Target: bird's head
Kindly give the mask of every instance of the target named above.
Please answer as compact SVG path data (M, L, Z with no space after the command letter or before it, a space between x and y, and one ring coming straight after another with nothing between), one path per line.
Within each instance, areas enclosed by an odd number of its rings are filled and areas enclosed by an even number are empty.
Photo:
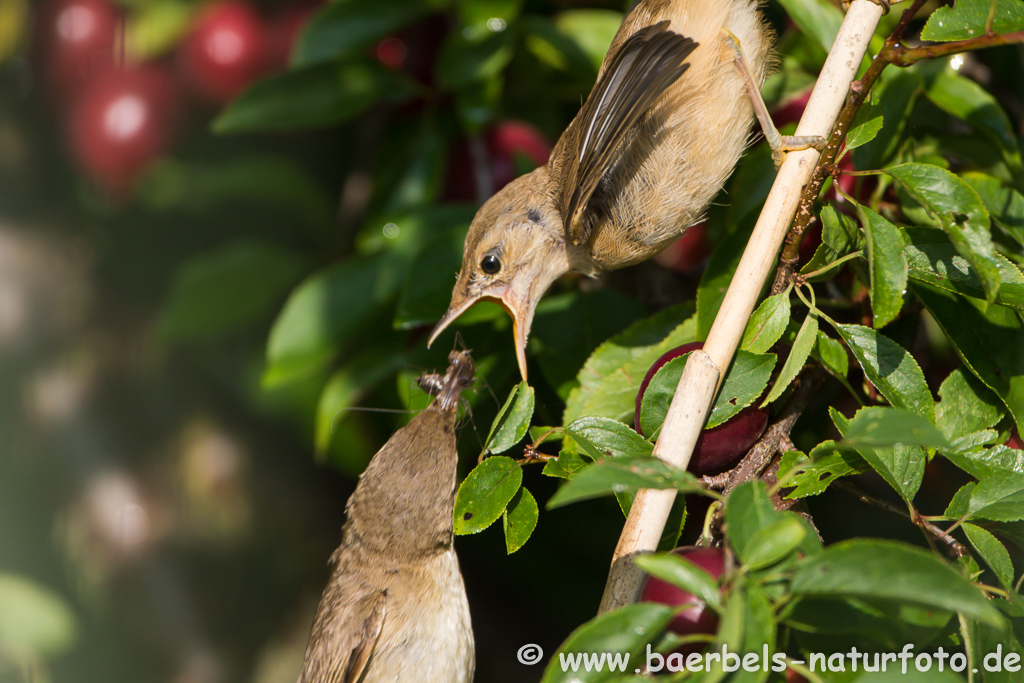
M569 270L561 218L556 208L547 168L543 166L515 180L493 196L481 207L470 226L465 242L462 267L454 287L450 306L431 334L428 345L455 319L482 298L496 300L512 316L518 364L523 378L527 377L525 347L538 300L555 279Z

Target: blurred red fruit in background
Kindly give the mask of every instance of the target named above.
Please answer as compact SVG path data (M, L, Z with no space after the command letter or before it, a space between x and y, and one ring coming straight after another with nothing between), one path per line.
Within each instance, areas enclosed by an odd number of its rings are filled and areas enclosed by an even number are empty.
M374 49L374 55L380 63L389 68L396 70L402 69L405 64L408 53L408 49L404 40L394 36L388 36L379 42Z
M81 90L92 77L113 66L117 49L117 37L121 21L117 8L106 0L59 0L50 3L42 10L37 25L38 46L41 52L38 56L42 63L46 82L52 93L60 97L69 97Z
M235 0L213 3L201 10L188 34L179 47L179 62L184 80L195 94L212 105L223 105L235 98L251 83L270 68L272 55L267 32L262 20L248 4Z
M122 69L110 69L88 84L69 112L69 133L72 152L77 163L105 189L115 194L125 191L135 177L146 165L169 147L177 114L179 100L173 80L165 70L154 65Z

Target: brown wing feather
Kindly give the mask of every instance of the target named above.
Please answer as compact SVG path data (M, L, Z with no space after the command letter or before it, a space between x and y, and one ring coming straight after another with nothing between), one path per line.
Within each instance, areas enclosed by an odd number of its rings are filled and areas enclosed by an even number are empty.
M375 591L351 602L344 610L336 608L326 613L322 602L315 619L312 633L299 683L357 683L361 679L382 631L386 610L386 595L384 591Z
M686 71L689 65L683 60L698 46L693 40L668 30L669 21L662 21L639 30L627 39L613 57L582 108L578 120L580 141L578 152L570 159L562 178L560 192L560 207L569 241L576 246L585 243L588 237L582 218L590 198L604 173L617 158L624 143L626 131L637 122L659 96Z

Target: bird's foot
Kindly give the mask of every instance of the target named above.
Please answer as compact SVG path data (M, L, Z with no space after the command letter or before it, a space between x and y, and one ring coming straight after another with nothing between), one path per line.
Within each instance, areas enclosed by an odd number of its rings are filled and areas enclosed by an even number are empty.
M809 149L814 149L821 151L827 143L826 137L815 135L800 136L794 135L780 135L773 125L772 130L774 135L770 136L767 130L765 132L766 138L772 150L772 158L777 169L780 167L785 159L787 153Z
M890 0L869 0L880 6L883 10L883 14L887 14L891 8L891 4ZM840 0L841 3L845 11L848 11L852 0Z
M761 95L758 87L749 69L738 38L728 30L723 28L723 33L735 52L735 64L747 88L749 97L753 106L754 112L760 124L768 143L772 150L772 157L777 168L781 165L787 152L811 148L822 149L826 142L825 138L818 136L800 136L782 135L775 126Z

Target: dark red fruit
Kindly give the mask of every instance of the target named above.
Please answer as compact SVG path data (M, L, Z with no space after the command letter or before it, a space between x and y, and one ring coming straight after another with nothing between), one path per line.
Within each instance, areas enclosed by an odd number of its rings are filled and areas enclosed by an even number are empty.
M787 667L784 675L786 683L807 683L807 679L798 672L791 668Z
M690 606L678 613L669 624L667 628L678 635L685 636L700 634L715 634L718 624L718 615L696 596L656 577L648 577L642 587L639 601L657 603L673 607ZM724 551L720 548L689 547L676 548L673 553L708 572L713 577L717 579L724 573ZM698 651L703 648L702 644L696 643L685 647L681 651Z
M190 88L201 98L214 105L223 105L235 98L257 78L265 73L271 65L267 32L261 19L248 4L237 0L228 0L208 5L197 17L188 35L180 47L179 59L183 75Z
M379 62L390 69L396 70L400 70L405 66L408 53L408 47L405 41L398 37L394 36L388 36L383 39L375 46L374 55Z
M689 228L675 241L654 257L655 261L661 265L674 271L682 273L691 273L702 265L710 253L710 247L707 237L707 222L701 222Z
M1012 430L1009 437L1005 443L1005 445L1011 448L1020 450L1024 450L1024 441L1021 437L1016 430Z
M77 163L107 189L116 192L124 190L145 166L170 146L179 100L173 80L164 70L153 65L126 69L112 69L99 76L87 86L69 113L69 130L71 148Z
M47 5L42 12L38 24L38 39L47 83L54 94L60 96L69 96L75 94L95 75L111 67L115 63L117 36L121 20L117 8L106 0L58 0Z
M711 429L705 429L697 440L691 460L687 469L698 475L713 474L727 470L736 465L762 435L767 425L768 417L767 411L752 405L745 408L724 423ZM635 404L635 427L641 434L640 415L643 395L657 371L669 361L690 352L703 347L703 342L692 342L678 347L664 354L651 366L640 385Z
M551 147L537 128L526 122L515 120L506 120L498 124L483 135L489 162L491 193L496 192L523 173L548 162L551 151ZM445 199L452 201L478 201L477 190L473 176L473 160L467 143L459 143L452 152L445 187Z

